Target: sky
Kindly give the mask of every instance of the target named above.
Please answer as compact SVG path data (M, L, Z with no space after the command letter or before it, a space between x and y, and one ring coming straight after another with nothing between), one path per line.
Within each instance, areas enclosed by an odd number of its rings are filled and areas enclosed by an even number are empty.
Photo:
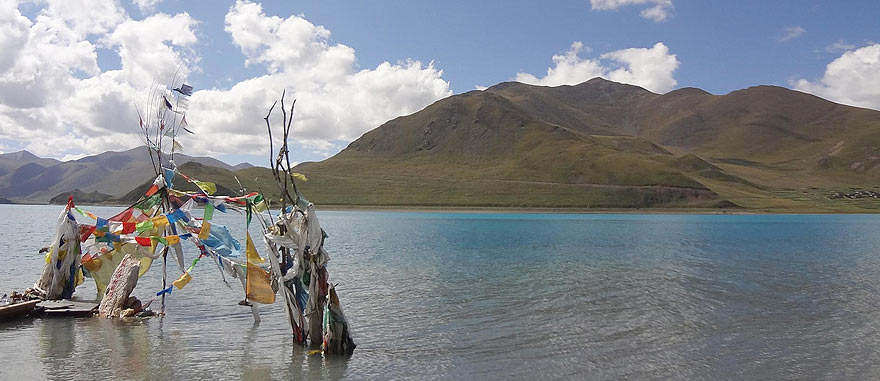
M138 110L148 110L151 90L156 84L169 85L176 76L195 88L185 115L192 134L179 137L184 154L213 156L232 164L244 162L268 166L268 142L263 117L284 89L297 103L291 135L293 161L319 161L333 155L359 136L395 117L411 114L444 97L511 81L550 86L577 84L597 76L663 93L683 87L699 87L717 95L757 85L778 85L854 106L880 109L880 2L797 0L774 1L714 0L447 1L443 2L325 0L303 1L66 0L0 1L0 152L27 150L40 156L69 160L110 150L122 150L141 145Z

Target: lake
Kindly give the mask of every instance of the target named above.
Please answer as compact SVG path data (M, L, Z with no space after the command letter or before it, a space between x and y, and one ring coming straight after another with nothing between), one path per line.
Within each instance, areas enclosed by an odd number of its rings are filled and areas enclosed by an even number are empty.
M312 356L293 343L282 304L261 306L262 322L255 325L249 308L236 305L244 296L238 281L227 288L211 261L201 261L193 272L193 281L167 298L167 316L126 322L106 319L36 319L0 324L0 379L181 379L185 378L286 379L318 378L389 379L532 379L536 378L643 379L877 379L880 375L880 215L531 214L319 211L331 260L328 266L358 346L351 358ZM60 206L0 205L0 293L32 286L44 263L37 251L51 240ZM139 283L134 295L146 300L161 288L161 265L158 261ZM214 218L244 241L243 215L218 213ZM89 279L75 295L93 299L95 287ZM84 207L107 218L120 208ZM180 275L175 265L170 265L169 279ZM186 247L187 263L197 252Z

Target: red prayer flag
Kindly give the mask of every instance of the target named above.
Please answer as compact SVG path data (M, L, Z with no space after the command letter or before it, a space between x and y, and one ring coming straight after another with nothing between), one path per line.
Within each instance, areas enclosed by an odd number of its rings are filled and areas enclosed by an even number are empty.
M151 246L151 238L149 237L135 237L136 242L139 244L139 245L148 247Z
M135 232L136 228L136 223L123 222L123 228L121 234L129 234Z
M156 193L159 189L158 185L154 184L152 184L150 188L146 191L145 196L149 197Z
M108 219L110 221L122 222L126 222L130 221L133 213L133 208L130 208Z
M96 227L97 226L91 225L80 224L81 230L80 229L81 236L81 242L85 242L91 234L95 231Z

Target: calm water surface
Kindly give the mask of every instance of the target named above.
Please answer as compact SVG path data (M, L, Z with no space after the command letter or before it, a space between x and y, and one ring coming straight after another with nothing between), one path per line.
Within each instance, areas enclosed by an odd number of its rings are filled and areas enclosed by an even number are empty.
M128 322L99 319L39 319L0 324L0 379L159 379L208 378L283 379L320 378L388 379L407 378L478 379L586 378L793 379L880 379L880 234L880 215L621 215L473 214L382 212L320 212L320 218L328 234L331 279L337 286L358 347L350 359L312 356L293 344L281 304L262 307L262 322L255 326L249 309L236 305L243 295L239 284L227 287L210 261L199 262L190 285L167 298L167 317ZM0 290L24 289L37 280L43 261L36 251L51 240L59 206L0 206ZM145 300L161 288L161 267L157 264L140 281L134 294ZM231 214L216 216L243 240L242 216ZM79 297L93 298L95 290L90 280L76 291ZM119 208L87 207L96 214L110 217ZM168 268L172 279L179 275L175 265ZM187 262L197 254L188 249Z

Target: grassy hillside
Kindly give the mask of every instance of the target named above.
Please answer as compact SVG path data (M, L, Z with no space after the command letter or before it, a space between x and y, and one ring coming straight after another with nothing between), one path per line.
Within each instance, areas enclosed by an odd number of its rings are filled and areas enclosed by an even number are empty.
M473 91L442 99L416 113L391 120L352 142L346 149L325 161L299 164L295 169L311 179L299 185L303 194L315 203L342 205L615 208L743 208L747 210L801 211L878 211L878 201L857 189L877 189L880 172L880 112L841 105L803 93L773 86L758 86L718 96L693 87L659 95L635 86L594 79L575 86L544 87L505 82L483 91ZM71 162L55 163L24 156L26 163L17 166L0 158L0 168L9 168L0 177L0 196L41 195L60 189L99 190L119 197L134 183L144 184L123 198L129 202L140 196L153 178L147 163L129 151L122 153L111 152ZM268 168L218 165L213 159L180 157L180 171L196 178L217 183L220 194L239 194L239 185L278 200L278 189ZM179 178L175 187L195 190Z

